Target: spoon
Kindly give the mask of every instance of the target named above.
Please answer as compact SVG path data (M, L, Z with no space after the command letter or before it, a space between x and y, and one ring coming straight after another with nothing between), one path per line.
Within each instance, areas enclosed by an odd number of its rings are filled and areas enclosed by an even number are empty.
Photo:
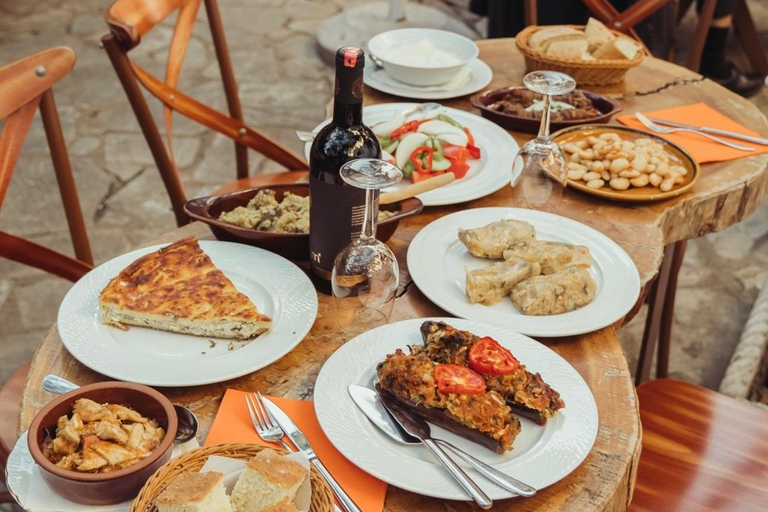
M368 419L381 431L394 441L401 444L410 445L420 445L421 441L405 432L397 421L391 416L382 402L377 392L369 388L352 384L348 386L348 392L355 403ZM500 471L447 442L441 439L433 439L436 443L450 450L473 467L481 474L504 489L524 497L531 497L537 493L535 488L520 481L515 478Z
M424 112L424 113L441 108L441 104L434 102L428 102L413 106L403 110L400 114L406 118L418 112ZM300 142L311 142L316 135L316 133L297 130L295 133Z
M194 413L189 409L183 406L174 404L173 406L177 414L178 420L178 427L174 443L178 445L190 440L195 437L199 426L198 421ZM43 380L43 387L45 390L55 394L64 394L79 388L79 386L65 379L55 375L49 374Z

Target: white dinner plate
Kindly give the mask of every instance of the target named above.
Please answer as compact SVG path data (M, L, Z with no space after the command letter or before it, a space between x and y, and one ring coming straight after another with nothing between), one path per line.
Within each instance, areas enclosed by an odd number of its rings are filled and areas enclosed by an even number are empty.
M472 113L448 107L443 107L444 113L471 130L476 144L481 150L481 158L477 160L469 160L470 168L465 177L438 189L416 196L427 206L433 206L455 204L474 200L488 195L510 184L511 180L520 174L522 167L521 162L514 162L519 147L514 138L502 128L494 123ZM417 105L417 103L388 103L364 107L363 117L365 124L369 126L389 120L396 113ZM410 180L405 179L398 185L384 191L390 191L410 185ZM309 160L311 141L305 144L305 157ZM329 118L312 130L316 133L329 122Z
M612 324L623 317L635 304L640 294L640 276L632 260L620 246L598 231L579 222L551 213L525 209L497 207L471 209L450 214L427 225L413 239L408 249L407 260L409 273L418 287L431 301L452 314L464 318L512 327L517 331L530 336L552 337L576 335L594 331ZM514 219L528 222L533 225L540 240L563 242L587 246L595 262L589 270L597 285L596 296L592 302L577 310L557 315L543 316L528 316L519 312L508 297L493 306L470 303L465 290L465 271L490 266L495 261L473 257L458 239L458 228L477 228L502 219Z
M493 77L493 72L487 64L479 59L474 59L467 64L468 76L451 87L435 86L419 87L400 82L388 75L384 69L373 66L366 67L364 73L364 84L382 92L406 98L425 100L437 100L460 97L472 94L481 90L489 84Z
M432 424L432 435L450 442L503 472L539 489L546 487L565 477L583 461L593 446L598 428L597 407L589 387L573 367L549 348L523 335L490 324L453 318L407 320L373 329L349 341L333 354L320 371L314 390L315 410L322 429L334 446L350 461L368 473L390 484L419 494L446 499L465 500L470 499L424 447L396 444L374 426L355 405L346 388L352 383L372 388L376 375L376 366L396 349L423 343L419 328L425 320L441 321L481 336L490 336L509 349L532 372L539 372L545 381L561 394L566 406L542 427L528 419L520 418L522 430L514 442L512 451L501 455ZM491 483L471 468L465 469L492 499L503 499L515 496Z
M161 245L140 249L115 258L95 268L76 283L65 296L58 313L58 329L64 345L75 358L91 369L114 379L154 386L192 386L224 381L253 372L281 358L297 345L309 331L315 319L318 307L317 296L311 281L298 267L286 259L268 251L246 245L217 241L200 241L200 245L213 262L234 284L237 289L249 297L259 310L273 319L273 325L267 332L250 341L234 341L166 332L133 326L126 331L102 324L98 304L99 294L112 278L139 257L159 249Z

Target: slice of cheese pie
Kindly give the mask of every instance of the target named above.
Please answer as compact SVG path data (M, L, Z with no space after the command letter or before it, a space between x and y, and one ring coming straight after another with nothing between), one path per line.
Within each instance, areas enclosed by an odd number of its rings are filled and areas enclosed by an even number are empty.
M203 251L194 237L183 239L138 259L113 278L100 294L99 303L103 323L124 329L128 326L138 326L179 333L210 337L247 340L256 337L271 327L272 319L261 313L248 297L237 290L231 281L217 268Z

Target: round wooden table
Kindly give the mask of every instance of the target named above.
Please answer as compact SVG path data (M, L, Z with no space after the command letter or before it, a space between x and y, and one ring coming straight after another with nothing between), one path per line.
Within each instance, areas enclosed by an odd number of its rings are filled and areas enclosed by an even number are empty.
M541 491L535 498L498 501L493 510L526 511L625 511L631 497L641 443L637 398L627 364L616 337L617 325L586 335L546 340L546 344L570 362L581 373L596 398L601 426L593 450L581 466L565 479ZM545 208L592 226L617 241L632 257L646 286L657 273L666 244L703 235L731 225L752 212L762 198L768 176L768 154L704 167L702 177L691 193L665 202L638 206L616 205L568 190L554 195ZM348 337L334 326L329 296L319 294L319 313L310 334L283 359L250 375L224 383L190 388L163 389L172 401L190 406L200 417L203 436L208 431L225 389L258 390L268 394L311 400L315 379L323 363ZM756 131L768 134L768 123L754 106L684 68L650 58L629 73L625 84L600 91L621 99L627 113L703 101ZM525 180L514 191L507 187L485 198L462 205L431 208L404 221L389 244L398 257L401 267L401 285L392 320L447 314L426 299L410 279L405 259L408 243L420 229L433 220L458 209L491 206L528 206L520 191L525 187ZM52 372L82 385L105 379L76 362L63 347L55 327L49 331L34 358L24 392L20 418L20 430L26 429L37 411L53 397L41 388L42 377ZM481 56L495 71L491 88L520 83L525 68L512 40L480 41ZM417 510L425 512L472 509L468 504L432 499L389 487L385 509L394 512ZM195 223L147 243L169 242L189 235L212 238L207 226ZM257 183L290 182L300 178L300 173L254 177ZM393 101L391 97L367 90L368 102ZM444 103L457 108L471 109L466 98ZM521 143L530 136L514 134Z

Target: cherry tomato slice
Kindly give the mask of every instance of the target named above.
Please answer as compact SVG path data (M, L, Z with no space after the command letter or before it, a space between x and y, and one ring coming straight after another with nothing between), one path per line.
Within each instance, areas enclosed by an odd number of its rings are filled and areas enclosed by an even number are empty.
M467 367L453 364L438 364L435 368L433 374L436 381L439 391L446 394L451 393L457 393L471 395L477 395L485 393L486 389L486 385L482 376Z
M490 337L483 337L476 342L470 350L468 358L470 367L476 371L488 375L506 375L514 372L520 367L520 363L512 354L512 353Z

